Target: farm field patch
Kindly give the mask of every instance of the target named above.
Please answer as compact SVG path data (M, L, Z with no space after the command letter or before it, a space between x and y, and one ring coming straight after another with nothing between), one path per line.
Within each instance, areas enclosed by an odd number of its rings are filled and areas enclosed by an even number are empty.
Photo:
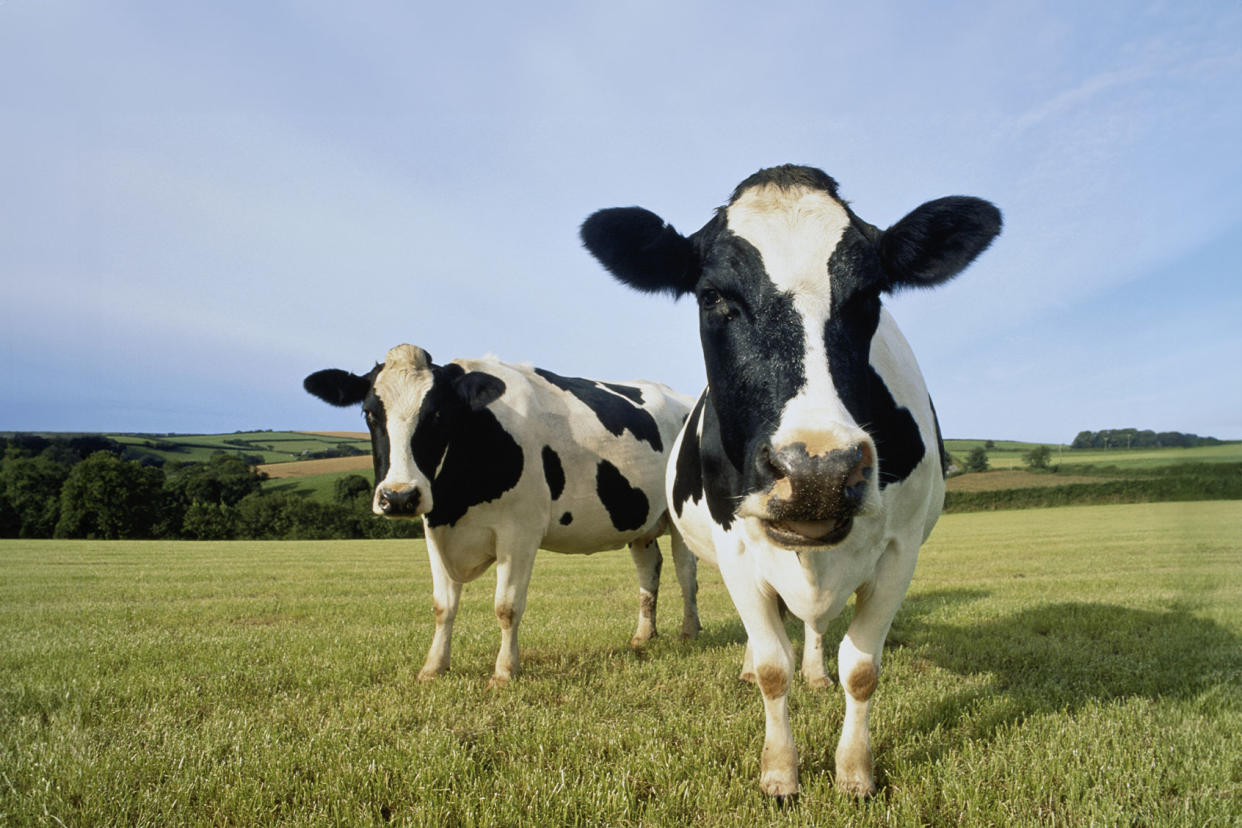
M638 593L625 551L580 558L540 554L522 629L524 674L499 693L485 690L498 642L490 573L464 589L450 674L426 684L414 680L431 636L430 579L421 541L247 542L0 541L0 768L0 822L15 824L382 824L485 824L853 825L1232 824L1242 810L1242 501L1063 508L945 515L925 547L909 594L891 632L871 723L881 792L867 803L850 802L832 789L832 757L843 708L839 687L816 693L797 681L790 700L804 788L796 807L778 811L755 786L763 725L758 690L737 680L745 637L716 570L700 565L702 636L678 641L679 593L666 566L658 638L640 652L629 649ZM831 661L848 619L833 623L826 641Z

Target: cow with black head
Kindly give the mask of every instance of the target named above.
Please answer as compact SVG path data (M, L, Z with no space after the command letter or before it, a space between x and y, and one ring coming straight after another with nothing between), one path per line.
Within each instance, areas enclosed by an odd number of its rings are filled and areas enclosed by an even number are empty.
M766 716L760 787L777 798L798 792L797 758L787 708L794 659L781 617L782 603L808 625L808 652L818 656L818 635L855 595L854 614L838 652L838 672L847 707L836 753L836 785L854 795L867 796L875 790L868 721L884 640L911 579L919 549L942 510L944 453L933 407L912 351L881 302L883 294L909 287L932 287L951 279L987 248L1002 226L1000 211L984 200L956 195L926 203L883 232L860 219L840 197L836 182L817 168L783 166L759 171L742 182L706 225L686 238L652 212L636 207L600 210L581 226L584 245L619 280L639 290L696 297L708 384L677 440L666 483L672 518L695 555L718 565L748 635L747 665L761 689ZM816 674L808 658L803 672Z
M306 391L336 406L361 406L371 436L375 473L373 512L389 518L423 519L433 583L434 636L418 678L428 679L449 669L452 631L462 587L496 563L497 579L494 608L501 627L501 644L490 686L502 686L519 671L517 634L537 549L581 555L628 545L639 575L639 618L631 644L637 647L656 634L655 615L662 557L655 538L667 528L683 600L682 636L698 633L696 563L668 518L663 482L672 444L693 402L660 384L645 382L611 383L564 377L546 370L486 359L461 359L437 366L426 351L408 344L390 349L384 362L362 376L338 369L321 370L304 379Z

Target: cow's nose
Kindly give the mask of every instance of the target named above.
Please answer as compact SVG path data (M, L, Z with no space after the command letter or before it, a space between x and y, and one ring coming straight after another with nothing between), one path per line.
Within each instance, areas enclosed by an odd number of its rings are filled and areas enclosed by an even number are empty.
M416 514L420 500L420 493L417 487L413 486L401 489L381 488L379 492L378 505L386 516L408 516Z
M851 516L861 509L874 468L870 446L861 442L847 447L813 455L808 453L804 443L796 443L778 448L765 446L757 452L756 462L761 479L767 478L779 493L777 497L789 513L810 519L841 518Z

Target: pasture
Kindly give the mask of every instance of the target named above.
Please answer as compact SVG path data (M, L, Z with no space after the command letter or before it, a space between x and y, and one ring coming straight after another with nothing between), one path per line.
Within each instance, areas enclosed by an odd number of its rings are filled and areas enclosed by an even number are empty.
M492 573L466 587L455 632L452 673L428 684L414 682L431 634L430 579L420 541L274 542L134 542L0 541L0 824L816 825L1087 825L1227 825L1242 822L1242 501L1083 507L946 515L923 550L915 579L889 638L872 724L880 793L865 803L849 801L832 790L833 754L843 707L839 688L813 693L797 680L790 698L804 790L796 807L779 811L756 788L763 718L757 689L737 681L745 637L716 571L700 566L702 636L691 643L675 639L681 609L671 565L664 569L659 638L639 652L627 647L637 608L633 566L624 551L578 559L544 553L537 561L522 632L525 673L501 692L486 691L499 634L491 609ZM830 668L845 618L829 631Z
M1242 463L1242 442L1227 442L1215 446L1119 449L1073 449L1048 443L1052 453L1049 463L1054 466L1071 467L1088 465L1100 467L1110 466L1125 470L1150 469L1177 463ZM987 449L990 468L999 470L1024 468L1026 463L1021 456L1041 443L996 440L994 449ZM973 439L945 439L945 448L961 464L973 448L984 445L986 441Z

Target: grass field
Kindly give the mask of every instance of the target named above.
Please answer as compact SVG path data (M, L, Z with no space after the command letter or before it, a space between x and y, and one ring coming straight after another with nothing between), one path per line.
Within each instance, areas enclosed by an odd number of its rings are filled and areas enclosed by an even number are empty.
M205 462L218 453L243 454L262 457L264 463L283 463L297 460L303 452L313 452L344 445L370 453L369 436L350 433L332 434L317 434L298 432L259 431L204 435L179 435L161 436L122 434L104 434L122 444L169 461L192 462Z
M1181 462L1242 462L1242 442L1231 442L1215 446L1205 446L1193 448L1099 449L1071 449L1066 446L1048 445L1052 450L1050 464L1055 465L1080 465L1113 466L1123 469L1153 468ZM1026 467L1021 455L1040 444L997 440L994 449L988 449L989 464L994 469L1014 469ZM960 464L974 447L984 445L986 440L973 440L945 439L945 447Z
M763 721L758 691L737 681L744 636L716 572L700 567L703 634L694 643L675 640L680 600L668 566L661 602L662 636L639 653L626 646L637 615L632 565L623 551L576 559L544 553L537 563L522 633L525 674L501 692L486 691L498 636L491 608L492 573L465 589L450 674L425 685L413 681L430 638L429 576L420 541L175 543L0 541L0 825L274 824L551 825L1237 825L1242 814L1242 501L1053 509L946 516L924 548L912 588L891 634L871 725L881 792L865 804L848 801L832 789L832 757L843 708L839 688L817 693L796 682L791 701L804 792L795 808L778 811L756 788ZM833 653L845 619L830 630Z

